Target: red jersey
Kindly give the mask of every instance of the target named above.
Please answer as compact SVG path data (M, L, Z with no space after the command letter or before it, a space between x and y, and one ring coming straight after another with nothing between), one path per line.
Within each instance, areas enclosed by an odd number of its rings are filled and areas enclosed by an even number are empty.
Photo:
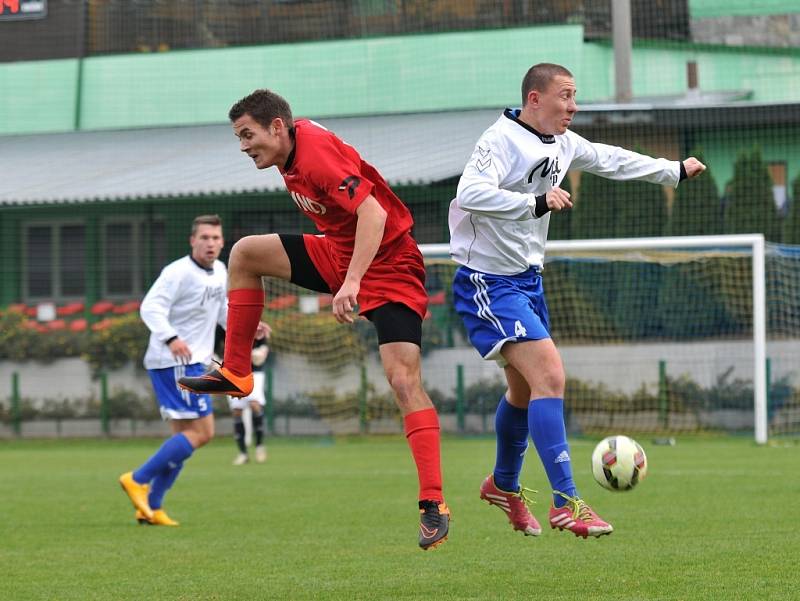
M348 261L353 252L357 221L356 210L370 193L387 213L384 234L378 251L379 255L405 234L409 233L413 225L413 219L408 209L393 192L377 170L361 158L355 148L344 142L331 132L315 122L305 119L295 121L295 147L287 162L286 171L281 172L290 195L299 208L314 221L318 230L325 235L335 252Z

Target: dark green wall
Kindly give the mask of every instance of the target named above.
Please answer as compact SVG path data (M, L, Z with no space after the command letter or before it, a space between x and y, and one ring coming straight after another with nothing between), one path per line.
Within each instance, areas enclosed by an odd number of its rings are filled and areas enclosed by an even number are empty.
M270 193L223 196L202 196L189 198L151 199L143 201L81 203L54 205L3 206L0 212L0 245L2 273L0 306L23 301L23 233L25 225L38 222L83 221L86 226L86 265L87 285L86 304L91 305L102 296L105 254L103 248L103 225L108 218L148 218L165 221L167 260L172 260L188 253L191 221L198 215L213 213L220 215L223 220L226 245L222 258L226 260L230 250L236 240L245 235L271 233L290 233L315 232L313 223L303 215L284 191ZM442 241L447 238L447 206L455 191L455 184L431 186L400 186L394 190L410 207L415 217L420 242ZM149 269L149 256L144 256L142 288L146 290L158 274L157 268Z

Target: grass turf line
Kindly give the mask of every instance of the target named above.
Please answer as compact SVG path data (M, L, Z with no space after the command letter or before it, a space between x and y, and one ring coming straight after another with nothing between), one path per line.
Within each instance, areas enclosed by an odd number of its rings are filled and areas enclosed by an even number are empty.
M269 439L269 462L232 468L233 441L220 438L190 459L164 506L182 525L178 528L139 527L133 520L133 509L116 482L119 474L140 464L156 449L160 441L0 441L0 600L158 600L451 599L645 600L800 599L800 582L796 576L800 532L794 525L796 486L791 483L800 469L798 447L759 447L743 438L685 438L674 447L658 447L640 439L648 454L650 475L637 489L628 493L608 493L591 480L589 460L594 440L572 440L573 462L581 495L616 528L613 536L586 540L547 528L548 487L536 454L530 449L521 482L541 491L532 510L545 527L541 538L525 537L512 531L501 511L478 500L478 486L493 465L494 440L486 438L446 438L442 444L446 496L454 515L449 541L439 549L425 553L417 548L416 475L405 440L397 436L335 439Z

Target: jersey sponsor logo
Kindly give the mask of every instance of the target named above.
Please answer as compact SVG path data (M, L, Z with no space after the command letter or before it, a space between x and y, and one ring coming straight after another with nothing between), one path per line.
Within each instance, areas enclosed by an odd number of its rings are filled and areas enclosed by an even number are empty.
M561 172L559 165L558 156L551 164L549 157L546 157L532 168L527 179L528 184L532 183L533 178L537 171L541 170L540 177L544 179L549 177L553 186L555 186L558 180L558 176Z
M491 151L490 147L485 149L478 145L476 149L477 156L475 165L477 169L481 172L485 171L491 164L492 160Z
M340 192L347 190L348 195L351 200L354 198L356 190L361 183L361 179L356 176L349 176L342 181L338 188Z
M213 287L207 286L204 291L203 296L201 301L201 305L205 305L205 303L210 301L217 300L224 300L225 295L222 287L220 286Z
M293 191L290 191L290 196L298 207L303 211L320 215L324 215L326 212L326 207L323 205L305 196Z

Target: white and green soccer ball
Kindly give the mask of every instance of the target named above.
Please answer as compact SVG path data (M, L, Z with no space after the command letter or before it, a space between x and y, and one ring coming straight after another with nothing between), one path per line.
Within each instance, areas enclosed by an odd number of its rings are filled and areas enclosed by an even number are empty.
M612 491L627 491L635 487L647 474L647 459L643 448L633 439L623 435L618 435L605 438L595 447L592 456L592 470L595 480L603 487Z

